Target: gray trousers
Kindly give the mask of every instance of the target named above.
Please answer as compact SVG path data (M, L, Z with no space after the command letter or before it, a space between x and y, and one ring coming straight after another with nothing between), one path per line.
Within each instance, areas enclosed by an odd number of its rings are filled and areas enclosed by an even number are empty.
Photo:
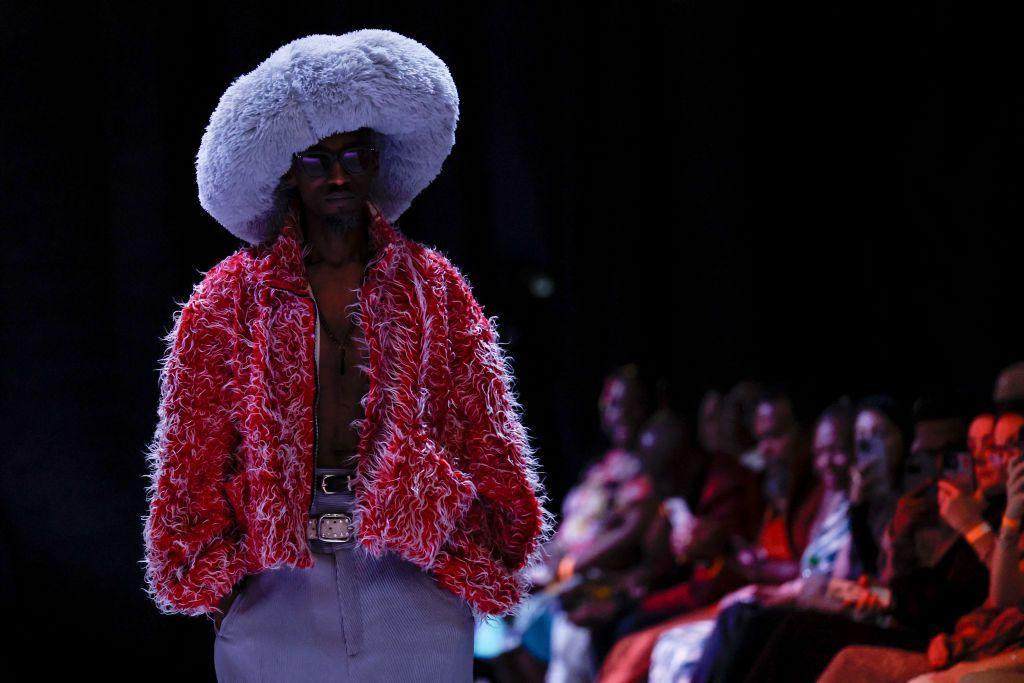
M238 595L224 616L214 642L214 660L218 681L226 683L258 681L263 682L348 681L371 682L472 682L474 619L470 604L438 585L432 576L390 550L377 560L353 542L330 544L319 541L310 541L316 563L310 570L283 566L247 576L240 585ZM327 495L317 491L313 503L313 514L353 509L353 492ZM317 472L346 473L352 470L317 468Z

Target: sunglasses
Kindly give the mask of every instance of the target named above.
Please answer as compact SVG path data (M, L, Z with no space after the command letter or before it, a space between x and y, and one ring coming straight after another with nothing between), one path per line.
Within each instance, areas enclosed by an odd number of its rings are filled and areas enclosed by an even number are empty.
M360 175L372 170L377 162L377 149L371 146L359 146L341 150L337 152L317 151L298 152L292 155L294 159L308 178L322 178L329 174L335 160L339 162L345 173L349 175Z

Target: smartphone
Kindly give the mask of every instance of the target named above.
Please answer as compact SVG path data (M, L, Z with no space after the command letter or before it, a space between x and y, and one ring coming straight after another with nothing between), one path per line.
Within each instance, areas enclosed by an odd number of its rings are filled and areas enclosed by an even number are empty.
M976 487L973 458L970 452L962 451L947 451L942 454L942 463L941 478L955 485L963 492L970 493L974 491Z
M858 440L856 447L856 465L860 471L866 472L874 467L880 466L884 463L885 457L885 446L883 438L878 434L868 438Z

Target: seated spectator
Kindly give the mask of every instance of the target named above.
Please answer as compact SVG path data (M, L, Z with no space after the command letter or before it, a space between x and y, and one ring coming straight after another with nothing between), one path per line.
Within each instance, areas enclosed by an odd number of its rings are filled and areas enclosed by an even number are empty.
M1019 422L1015 433L1003 432L992 441L1001 444L1008 459L1008 497L990 574L989 593L985 605L960 619L953 633L936 635L931 641L927 653L880 647L846 647L834 658L819 680L828 683L867 681L901 683L914 676L912 683L939 683L943 681L958 681L967 674L1024 672L1024 614L1020 608L1024 603L1024 564L1021 560L1021 519L1024 515L1024 461L1021 457Z
M650 398L652 385L636 365L631 364L607 379L601 398L602 426L613 446L601 461L589 468L581 484L566 497L564 517L547 549L550 569L548 582L564 582L574 577L586 577L602 570L633 568L638 562L643 533L657 513L658 505L651 472L657 472L662 459L684 435L675 422L666 419L663 405L645 422L639 421L653 402ZM614 607L606 588L583 580L575 589L562 595L559 602L553 603L549 663L546 674L546 681L593 680L597 666L588 621Z
M609 443L608 449L585 468L578 484L571 489L563 502L561 519L555 534L546 546L546 563L530 567L531 577L535 590L515 618L482 620L476 628L476 657L486 660L492 674L502 680L537 680L547 668L549 680L591 680L596 670L589 653L589 632L573 625L559 608L556 600L541 590L555 581L560 566L563 572L591 547L607 539L611 531L621 528L635 493L646 485L647 481L636 453L641 429L653 409L652 382L636 364L628 364L618 368L605 378L598 402L601 428ZM557 641L557 654L552 654L553 641Z
M814 680L838 651L851 644L884 645L922 651L930 638L940 631L951 629L958 618L984 601L988 581L987 568L979 555L984 553L984 545L967 541L944 524L939 512L937 478L942 463L954 460L950 455L966 451L966 423L956 415L960 410L953 401L919 401L915 406L915 439L905 472L910 491L898 502L896 513L884 536L885 563L882 588L891 589L892 605L887 610L875 592L864 590L863 599L840 612L799 611L788 615L766 633L757 659L748 663L736 674L744 680ZM993 516L991 506L983 511L988 523L997 525L1001 504ZM954 538L937 549L933 541L948 536Z
M614 632L614 639L678 613L673 606L667 614L658 610L643 609L643 599L649 594L673 586L682 581L690 588L694 603L710 602L727 589L727 584L716 581L716 577L727 578L736 574L718 571L730 556L737 538L744 544L752 543L756 532L762 507L755 477L727 454L686 447L684 443L659 480L664 483L658 517L646 531L643 562L627 578L632 611L620 620ZM697 589L709 597L703 599L694 594Z
M749 380L740 380L725 395L722 402L721 414L724 452L737 459L739 463L755 472L763 471L764 464L757 447L758 445L754 429L755 414L758 402L764 391L760 384Z
M793 578L799 573L799 559L809 540L811 527L824 491L812 472L810 451L803 430L796 417L791 399L785 394L776 391L765 394L758 404L755 416L755 432L758 438L759 450L765 464L761 479L761 491L766 507L757 543L736 553L733 569L748 582L777 583Z
M757 451L757 441L754 435L754 414L762 388L756 383L746 379L737 383L723 396L716 390L709 390L702 399L698 420L698 443L705 452L724 454L757 472L764 468Z
M719 601L718 625L709 627L715 620L700 621L672 628L661 635L652 654L650 681L674 681L690 678L703 649L706 657L711 651L736 656L722 639L725 615L732 614L743 618L765 607L778 607L795 604L805 596L816 596L829 577L836 576L846 578L850 572L852 537L850 526L848 493L853 452L853 416L847 403L839 403L824 410L815 427L813 448L815 469L824 491L812 528L811 539L802 555L800 576L783 584L752 584ZM696 637L698 632L705 634L705 638Z
M605 659L600 680L632 680L638 675L646 676L654 643L660 633L688 619L688 613L703 606L713 605L726 591L753 581L768 583L785 581L798 576L800 558L809 541L810 529L818 510L823 492L811 469L811 457L790 398L781 392L764 393L756 406L755 431L765 468L760 477L761 496L768 499L754 545L735 544L722 560L707 566L695 562L692 578L672 587L653 591L643 599L638 608L663 620L657 625L619 639Z
M724 449L724 435L721 421L723 406L723 396L718 390L712 389L705 392L698 407L697 424L697 439L699 448L708 453L721 453Z
M963 491L960 485L941 479L935 483L933 474L901 499L889 530L891 546L886 571L888 582L894 593L893 616L901 623L926 635L953 628L958 618L984 601L988 579L988 569L995 547L995 534L1005 502L1005 467L992 467L984 450L973 458L975 484L972 491ZM959 426L952 420L933 419L925 422L923 431L919 430L916 452L932 459L934 472L943 472L942 462L968 446Z
M854 568L871 577L878 577L882 538L903 489L903 469L908 440L903 433L910 419L895 400L884 395L874 395L860 401L854 426L856 457L851 470L851 530L854 541L852 547Z

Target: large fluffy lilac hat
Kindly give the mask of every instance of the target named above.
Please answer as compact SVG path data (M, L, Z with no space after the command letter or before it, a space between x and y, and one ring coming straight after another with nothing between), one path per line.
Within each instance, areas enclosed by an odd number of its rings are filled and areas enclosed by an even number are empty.
M275 237L288 210L288 198L280 179L290 168L292 155L335 133L371 127L381 160L379 175L369 197L389 221L394 222L439 173L454 144L459 102L455 84L445 63L421 43L391 31L366 28L341 35L310 35L281 46L254 70L234 80L222 96L203 135L196 161L200 205L230 232L253 245Z

